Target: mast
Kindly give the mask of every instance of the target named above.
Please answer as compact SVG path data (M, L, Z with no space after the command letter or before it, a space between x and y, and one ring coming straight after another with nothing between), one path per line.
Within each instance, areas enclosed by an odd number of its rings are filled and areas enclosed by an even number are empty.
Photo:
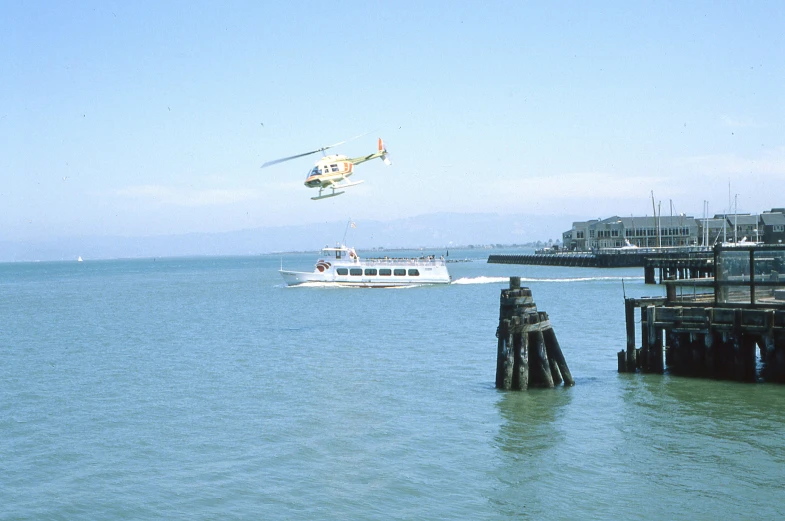
M738 236L737 214L737 200L738 194L735 194L734 199L734 243L738 243L738 239L737 234Z
M348 230L350 226L355 227L353 222L351 218L349 218L349 219L346 226L345 231L343 238L342 245L345 245L346 243L346 236L348 232Z
M653 191L652 189L651 194L653 213L653 220L655 228L657 227L657 214L654 197ZM648 239L647 241L647 247L648 245Z
M708 205L708 201L704 199L704 228L702 236L703 242L703 247L708 247L709 234L708 225L708 212L709 214Z

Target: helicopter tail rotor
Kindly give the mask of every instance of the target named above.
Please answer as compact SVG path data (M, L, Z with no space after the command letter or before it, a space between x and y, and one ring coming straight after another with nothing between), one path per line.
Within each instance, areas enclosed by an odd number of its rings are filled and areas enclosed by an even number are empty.
M384 145L382 138L378 138L378 145L379 153L381 154L381 158L384 163L389 166L392 164L390 160L385 146Z

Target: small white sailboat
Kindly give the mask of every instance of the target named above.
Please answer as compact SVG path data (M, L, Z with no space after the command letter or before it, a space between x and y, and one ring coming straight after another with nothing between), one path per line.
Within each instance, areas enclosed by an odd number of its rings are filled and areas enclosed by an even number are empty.
M77 261L78 262L83 262L83 260L81 256L78 256Z

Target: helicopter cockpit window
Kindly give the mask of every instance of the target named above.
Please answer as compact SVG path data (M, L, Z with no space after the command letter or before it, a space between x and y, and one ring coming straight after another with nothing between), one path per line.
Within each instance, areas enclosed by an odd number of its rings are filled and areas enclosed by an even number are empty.
M315 167L307 173L307 178L310 178L311 176L318 175L319 173L318 168Z

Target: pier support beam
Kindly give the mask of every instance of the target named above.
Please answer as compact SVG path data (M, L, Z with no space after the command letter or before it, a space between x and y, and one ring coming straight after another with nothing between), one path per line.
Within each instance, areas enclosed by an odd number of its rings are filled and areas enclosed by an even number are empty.
M627 372L635 372L637 366L636 355L635 332L635 302L631 299L625 299L625 321L627 337L626 352L626 361L625 368Z

